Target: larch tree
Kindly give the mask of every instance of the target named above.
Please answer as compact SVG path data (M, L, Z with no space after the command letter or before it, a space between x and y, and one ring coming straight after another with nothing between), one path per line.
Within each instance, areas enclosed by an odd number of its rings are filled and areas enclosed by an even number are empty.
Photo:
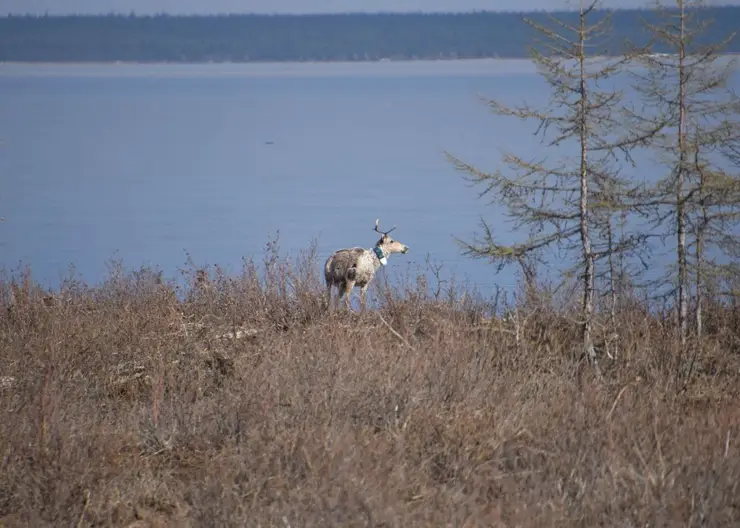
M597 8L599 0L586 4L581 0L573 24L565 17L550 16L547 25L524 19L543 40L533 51L533 61L552 91L549 103L541 108L533 108L526 104L514 108L493 100L487 101L494 114L534 122L544 148L542 157L529 159L509 151L502 151L503 170L485 172L448 153L449 159L471 185L481 187L480 197L485 197L501 209L509 220L514 233L525 233L526 239L512 244L503 243L491 224L481 219L482 234L469 241L458 240L467 256L487 259L501 267L513 263L531 262L536 258L544 258L548 251L563 251L572 257L573 268L564 272L565 277L577 272L581 301L580 326L584 353L598 368L593 336L597 269L599 261L605 260L612 263L611 272L618 273L612 258L616 253L637 247L639 236L625 236L618 240L612 227L615 217L629 209L630 182L621 177L616 167L629 146L622 129L622 94L615 87L609 87L631 57L606 58L598 56L610 34L611 12Z
M675 241L676 260L666 278L671 287L668 295L675 295L678 333L681 345L685 347L688 331L691 290L695 292L696 333L701 336L705 287L708 275L717 277L730 269L715 260L719 254L738 250L738 238L732 233L740 218L740 179L730 171L733 152L737 152L740 135L738 98L727 88L734 61L721 56L721 51L735 35L707 44L711 21L705 19L704 3L699 0L673 0L671 8L656 3L656 22L644 22L653 39L652 52L641 54L643 68L633 71L636 81L633 86L641 101L641 110L631 112L632 130L644 139L662 166L668 167L667 174L657 180L648 193L646 202L654 206L652 225Z

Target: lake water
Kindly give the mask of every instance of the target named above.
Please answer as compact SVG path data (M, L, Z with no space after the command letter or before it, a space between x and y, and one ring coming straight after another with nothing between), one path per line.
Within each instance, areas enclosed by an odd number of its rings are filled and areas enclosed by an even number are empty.
M72 264L85 281L97 282L105 276L109 259L120 258L127 267L156 266L172 277L190 254L197 264L219 264L236 273L243 257L261 257L267 238L279 231L281 247L288 252L304 248L317 236L321 261L337 248L360 245L371 248L378 236L371 230L376 218L412 251L391 259L388 274L423 266L427 255L461 277L465 276L485 295L497 284L509 288L516 278L510 271L496 275L491 265L463 257L452 236L467 238L477 229L480 214L507 229L444 157L445 149L489 171L499 167L501 147L536 156L545 152L531 124L498 118L489 112L478 96L539 104L550 95L529 61L503 60L456 61L333 64L159 65L0 65L0 217L0 264L9 269L29 263L37 280L54 287Z

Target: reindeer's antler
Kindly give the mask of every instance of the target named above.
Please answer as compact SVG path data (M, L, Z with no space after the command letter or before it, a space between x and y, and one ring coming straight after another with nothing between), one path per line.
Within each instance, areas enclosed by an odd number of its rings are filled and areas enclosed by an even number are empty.
M375 226L374 230L379 233L384 234L382 235L387 235L391 232L396 229L396 226L395 226L390 230L385 232L380 230L379 229L379 219L376 219Z

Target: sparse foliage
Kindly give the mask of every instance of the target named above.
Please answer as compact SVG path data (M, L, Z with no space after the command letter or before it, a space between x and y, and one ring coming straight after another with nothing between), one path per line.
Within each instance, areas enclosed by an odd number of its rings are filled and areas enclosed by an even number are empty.
M644 24L654 37L654 49L661 49L660 53L641 54L643 68L632 72L636 79L635 88L640 100L639 109L632 112L631 123L636 134L648 139L648 145L666 171L651 188L648 200L655 208L652 218L653 228L674 239L676 258L667 275L668 295L675 295L678 332L684 345L688 334L690 297L694 294L696 334L702 334L704 294L709 284L725 280L735 269L727 264L727 256L738 255L737 229L740 225L740 175L731 160L740 143L740 100L730 89L728 82L736 61L720 54L735 34L714 36L703 2L696 0L675 0L666 6L658 5L658 22ZM709 34L715 39L707 44Z
M580 318L585 352L591 360L596 361L592 331L597 277L606 277L616 297L618 275L625 270L617 268L613 257L640 248L644 238L637 235L617 237L614 228L615 218L629 207L631 192L629 181L621 177L614 166L621 156L628 156L629 143L621 139L621 94L617 89L605 87L631 58L607 59L594 56L609 34L610 12L596 9L596 1L585 6L582 1L577 25L572 26L552 16L547 26L526 20L543 37L544 43L535 48L532 59L551 88L550 105L542 110L525 106L512 108L495 101L488 101L495 114L537 122L544 152L531 159L509 152L503 153L503 162L510 170L487 173L455 157L450 157L457 168L466 173L468 181L483 188L481 194L504 208L514 231L527 237L524 241L511 244L501 243L490 225L483 222L483 238L472 242L460 241L469 256L489 259L500 266L515 262L532 264L532 260L559 250L569 256L573 266L563 272L567 277L577 272L581 287L582 304Z

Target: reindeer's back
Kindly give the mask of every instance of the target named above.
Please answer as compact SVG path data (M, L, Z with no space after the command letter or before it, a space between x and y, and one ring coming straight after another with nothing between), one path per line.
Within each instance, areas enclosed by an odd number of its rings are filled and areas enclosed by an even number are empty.
M347 279L349 270L356 267L359 261L366 251L364 248L358 247L343 249L337 251L326 260L325 267L325 279L328 284L337 283L341 283Z

